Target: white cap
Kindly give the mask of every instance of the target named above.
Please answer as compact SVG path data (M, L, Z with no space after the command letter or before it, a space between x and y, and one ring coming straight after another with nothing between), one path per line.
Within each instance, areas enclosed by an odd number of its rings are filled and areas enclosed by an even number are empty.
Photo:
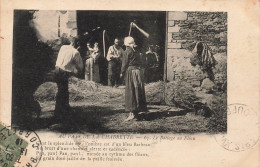
M125 46L129 46L133 47L135 45L134 38L130 36L126 37L124 39L124 44Z

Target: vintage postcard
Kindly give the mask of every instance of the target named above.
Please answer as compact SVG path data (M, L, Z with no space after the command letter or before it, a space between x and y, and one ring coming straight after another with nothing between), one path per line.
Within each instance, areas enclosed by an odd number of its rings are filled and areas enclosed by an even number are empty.
M0 23L1 86L0 107L0 166L6 167L81 166L159 166L180 167L184 166L213 167L260 167L259 142L259 55L260 2L256 0L224 1L207 0L163 1L95 1L91 0L67 1L58 0L48 1L13 1L2 0L1 4Z

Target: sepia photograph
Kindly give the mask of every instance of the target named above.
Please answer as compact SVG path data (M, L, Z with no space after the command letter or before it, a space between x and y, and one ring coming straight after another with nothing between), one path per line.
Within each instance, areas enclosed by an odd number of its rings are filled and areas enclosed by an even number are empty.
M138 11L130 10L126 11L114 10L14 10L13 21L12 97L11 118L12 126L37 131L48 131L64 133L92 133L96 134L109 133L175 133L194 134L199 133L214 134L227 132L227 78L228 12L182 11Z
M190 167L245 167L249 166L256 167L260 165L259 153L259 119L259 75L259 26L260 2L256 0L181 0L158 0L115 0L111 1L83 0L72 1L56 0L1 0L0 5L0 148L0 167L43 167L73 166L144 167Z

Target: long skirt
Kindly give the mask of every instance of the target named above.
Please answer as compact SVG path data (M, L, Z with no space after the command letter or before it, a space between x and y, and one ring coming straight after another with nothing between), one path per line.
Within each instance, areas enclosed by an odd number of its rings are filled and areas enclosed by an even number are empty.
M126 72L125 84L126 82L125 95L125 110L128 112L133 112L135 115L139 113L138 112L146 111L147 109L146 101L145 90L143 79L143 75L140 69L136 67L132 66L129 66Z
M94 64L94 59L92 58L90 58L86 60L85 73L85 80L89 81L100 82L99 67L99 65L95 63Z

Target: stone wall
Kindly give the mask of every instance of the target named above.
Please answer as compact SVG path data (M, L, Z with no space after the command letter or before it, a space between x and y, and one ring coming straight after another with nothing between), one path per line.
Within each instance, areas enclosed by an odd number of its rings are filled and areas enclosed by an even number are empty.
M31 26L35 28L37 32L37 36L41 41L46 42L46 41L59 39L61 37L76 36L77 34L77 22L76 11L58 11L40 10L42 11L37 11L33 13L33 18L31 21Z
M202 81L206 76L200 69L197 65L196 67L191 66L190 61L191 52L193 49L196 43L200 41L204 42L208 45L218 64L216 66L213 70L215 77L215 83L221 82L222 83L226 81L226 69L227 35L227 13L223 12L168 12L168 36L167 40L168 44L167 57L167 80L172 81L177 80L184 80L191 83L195 86L200 86Z
M76 36L78 35L77 20L77 15L76 11L46 11L42 10L40 11L36 11L32 20L32 27L36 30L38 39L42 42L48 45L52 50L53 54L50 55L52 61L51 62L52 66L54 66L57 58L57 56L61 46L68 43L67 37L72 36Z

